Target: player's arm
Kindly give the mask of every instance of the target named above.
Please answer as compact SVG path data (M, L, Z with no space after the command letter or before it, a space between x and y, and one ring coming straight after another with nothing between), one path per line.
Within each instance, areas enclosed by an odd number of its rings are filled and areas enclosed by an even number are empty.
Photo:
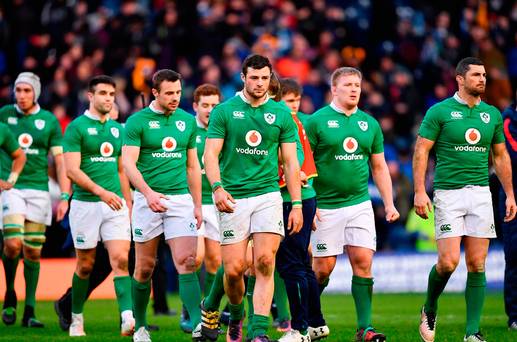
M385 160L384 153L379 153L371 154L370 163L371 163L372 175L374 181L381 195L384 205L385 209L386 219L389 222L393 222L397 220L400 216L400 215L395 207L393 202L392 183L387 164Z
M187 150L187 180L189 188L190 193L193 199L194 207L194 214L197 221L198 230L201 225L202 221L202 214L201 210L202 206L202 199L201 190L202 186L201 177L201 169L197 155L197 148L191 148Z
M233 198L224 188L221 179L219 165L219 155L222 149L224 143L224 139L218 138L207 138L204 153L205 169L206 175L212 187L212 190L214 194L214 202L218 210L222 212L232 213L234 210L231 202L235 203Z
M63 146L53 146L50 150L54 158L56 167L57 178L61 193L60 201L58 205L56 217L56 221L61 221L64 217L67 211L68 211L70 194L71 192L71 184L70 179L67 177L67 173L63 153Z
M11 153L12 162L11 169L11 173L6 181L0 179L0 190L8 190L12 188L16 182L20 173L21 173L26 162L26 156L22 149L18 147L18 148Z
M426 220L428 217L428 211L432 212L432 203L426 192L425 185L425 177L428 163L429 153L434 145L434 141L418 136L417 137L413 159L413 164L414 190L415 193L414 198L415 213Z
M291 143L285 142L280 145L281 147L282 159L287 188L292 200L293 207L289 215L287 229L290 230L290 235L297 233L301 230L303 223L303 217L301 203L301 197L300 166L298 160L296 143Z
M113 210L120 210L122 207L122 202L119 196L114 193L107 190L97 184L90 179L89 176L80 169L81 163L81 152L66 152L64 155L64 160L66 164L66 175L76 184L87 191L97 196Z
M155 212L166 212L166 207L160 203L161 198L166 198L166 196L151 189L144 179L141 173L136 166L140 152L140 146L132 146L126 145L122 147L122 161L125 172L131 183L139 192L143 194L146 199L150 209Z
M121 190L123 196L126 202L126 204L129 210L130 216L131 214L133 201L132 200L131 191L128 177L127 176L124 171L124 169L122 163L122 158L118 158L118 174L120 182Z
M513 188L512 177L512 172L511 161L504 142L502 143L492 144L491 153L492 151L492 159L495 171L500 181L506 196L506 211L504 221L508 222L514 219L516 214L517 210Z

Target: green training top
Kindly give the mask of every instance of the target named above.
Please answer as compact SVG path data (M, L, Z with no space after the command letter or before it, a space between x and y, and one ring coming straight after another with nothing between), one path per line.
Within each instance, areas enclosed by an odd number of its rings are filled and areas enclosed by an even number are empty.
M74 120L67 127L64 138L64 152L81 152L81 162L80 169L95 183L107 190L122 196L120 183L120 179L118 175L118 163L121 153L122 142L124 131L122 125L115 121L109 119L102 124L98 118L87 111L85 113ZM73 198L81 201L96 202L101 201L99 197L73 183Z
M434 189L458 189L468 185L488 186L488 158L491 145L504 142L503 123L500 112L493 106L487 104L483 101L471 108L456 94L454 96L432 106L427 112L423 120L418 133L422 137L434 141L437 162L434 183Z
M305 129L311 145L318 174L313 183L317 195L318 207L325 209L334 209L357 204L369 200L368 186L369 170L369 155L383 153L383 137L381 129L378 123L373 117L358 109L352 115L348 116L337 109L334 105L330 104L315 112L306 122Z
M197 127L195 118L190 114L179 108L174 113L167 115L149 106L131 115L126 122L124 145L140 147L140 154L136 166L141 173L146 183L155 191L167 195L174 195L185 194L189 192L187 180L187 150L196 148L196 133Z
M216 106L211 113L207 137L224 139L224 144L219 158L222 182L225 189L235 198L248 198L279 190L278 179L278 149L281 143L295 143L297 134L296 126L286 105L269 99L257 107L252 107L240 91L236 96Z
M0 108L0 121L8 125L27 157L27 162L14 187L17 189L28 189L48 191L48 161L47 157L51 147L62 146L62 137L61 128L57 119L52 113L38 107L36 112L28 115L24 114L18 109L16 105L8 105ZM6 179L10 173L12 161L10 156L0 150L0 159L2 167L2 179Z

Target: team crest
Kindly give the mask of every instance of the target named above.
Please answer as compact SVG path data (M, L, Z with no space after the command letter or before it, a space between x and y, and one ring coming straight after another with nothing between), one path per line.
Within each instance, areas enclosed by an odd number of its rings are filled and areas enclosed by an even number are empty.
M110 130L112 134L115 138L119 138L119 129L115 127L112 127Z
M359 128L363 131L366 131L368 128L368 123L365 121L358 121Z
M182 132L185 131L186 125L185 127L185 122L180 120L178 121L176 121L176 126L178 129L178 130Z
M34 123L35 123L35 127L40 130L44 129L45 125L45 121L40 119L36 119Z
M273 124L276 118L276 115L272 113L264 113L264 117L265 121L269 124Z
M481 120L485 123L489 123L490 119L490 117L489 113L483 112L481 112L480 115Z

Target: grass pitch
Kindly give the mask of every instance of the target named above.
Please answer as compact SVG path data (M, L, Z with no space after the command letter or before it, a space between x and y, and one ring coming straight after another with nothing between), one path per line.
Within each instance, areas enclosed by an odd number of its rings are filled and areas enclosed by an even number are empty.
M425 298L423 294L375 294L373 305L373 325L386 334L389 342L419 342L418 329L420 308ZM119 336L119 318L115 301L96 300L86 302L84 314L86 337L72 339L78 341L132 341ZM0 322L0 341L60 341L71 340L66 333L60 330L52 302L39 302L36 310L38 318L47 325L44 329L29 329L21 327L20 320L23 309L23 303L18 303L19 315L16 325L7 327ZM351 295L337 295L325 294L322 299L324 313L332 335L325 342L340 341L353 341L356 320L353 300ZM445 294L440 298L436 342L463 342L465 320L465 302L462 294ZM502 293L487 294L482 321L482 331L488 342L517 342L517 332L509 332L507 328ZM159 324L160 330L152 333L152 341L191 341L190 336L181 332L179 328L179 315L168 317L154 317L150 306L148 320L149 324ZM171 296L168 301L171 308L180 309L179 296ZM272 329L268 332L272 338L278 338L282 335ZM225 337L221 336L218 341L224 341Z

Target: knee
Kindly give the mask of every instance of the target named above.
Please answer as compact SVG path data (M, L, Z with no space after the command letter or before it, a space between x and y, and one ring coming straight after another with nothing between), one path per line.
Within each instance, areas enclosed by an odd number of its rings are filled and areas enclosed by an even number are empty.
M438 263L436 267L437 271L440 275L448 275L452 274L455 270L459 263L459 258L442 258Z
M215 273L221 264L221 256L219 255L215 256L212 256L205 258L205 266L207 271L211 273Z
M143 258L139 260L137 260L135 267L135 277L137 281L144 282L149 280L152 276L153 272L156 262L155 258L149 258Z
M93 269L94 263L94 259L88 260L81 260L77 265L76 270L76 274L81 278L88 278L91 273Z
M4 253L7 257L12 258L14 258L20 255L22 247L22 243L21 239L17 238L10 238L5 240L4 241Z
M317 282L320 284L324 283L329 277L331 272L330 271L329 269L323 268L324 269L319 269L315 271L314 272Z
M233 283L241 281L241 279L243 279L245 269L244 264L243 262L235 262L231 264L225 264L224 269L225 276L228 282L229 283Z
M190 273L195 272L197 269L196 255L194 254L188 254L178 258L177 263L180 269L184 270L185 272Z
M25 258L31 261L32 261L36 262L40 260L41 253L41 249L35 248L33 248L25 246L23 249L24 257Z
M269 277L273 275L275 263L275 260L274 255L262 255L257 257L257 261L255 265L255 269L257 273L263 276Z
M478 257L480 258L475 258L471 260L467 260L466 263L467 268L468 272L484 272L485 270L485 259L482 257Z
M112 267L114 271L116 271L127 272L128 268L128 255L125 253L120 253L113 256L112 257Z

